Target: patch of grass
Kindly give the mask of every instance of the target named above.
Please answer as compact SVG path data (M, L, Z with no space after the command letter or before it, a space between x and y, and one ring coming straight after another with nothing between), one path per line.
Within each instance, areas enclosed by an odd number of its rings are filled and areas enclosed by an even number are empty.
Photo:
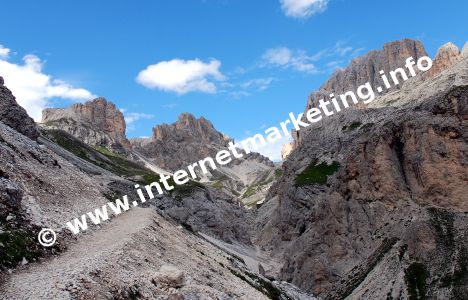
M257 183L247 187L246 191L244 193L241 198L247 198L253 195L254 195L261 190L261 187L265 186L271 183L277 178L275 173L275 175L273 176L269 176L261 181ZM282 175L282 171L280 169L281 173Z
M201 183L193 180L190 180L186 183L181 185L177 185L174 181L172 177L168 180L169 185L174 186L174 189L173 189L168 192L172 195L176 196L176 198L180 200L184 197L191 195L194 191L201 189L206 190L206 186Z
M349 126L349 130L353 130L358 128L363 124L359 122L354 122Z
M429 276L429 272L427 270L425 265L421 263L412 263L405 271L405 280L407 285L409 297L410 300L421 300L426 299L426 292L427 290L426 281Z
M340 164L335 161L330 165L324 162L320 164L316 164L316 162L311 163L308 167L297 176L295 180L295 186L301 186L315 184L319 184L321 185L326 184L328 176L333 174L339 170Z
M247 190L246 190L242 196L242 198L247 198L253 195L257 192L257 185L251 185L253 186L248 186Z
M283 174L283 170L281 169L275 169L274 174L275 176L275 180L276 179L282 176Z
M228 177L224 176L220 178L215 181L212 185L213 188L220 189L224 187L224 186L223 182L228 179L226 178Z
M98 146L94 148L96 149L96 150L103 154L107 156L118 156L118 155L112 152L108 149L106 147L100 146Z
M15 266L22 261L23 257L29 261L40 256L40 252L34 249L35 243L36 242L35 237L32 233L26 232L22 230L14 229L7 225L2 229L2 233L0 233L0 266L11 267Z
M350 130L348 131L353 130L354 130L358 128L363 124L359 122L354 122L352 123L348 126L343 126L342 129L343 131Z

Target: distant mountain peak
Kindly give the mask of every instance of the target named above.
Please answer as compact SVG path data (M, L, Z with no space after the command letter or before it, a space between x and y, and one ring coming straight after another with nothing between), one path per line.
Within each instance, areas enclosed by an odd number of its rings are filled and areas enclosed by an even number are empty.
M77 103L68 108L48 108L43 111L42 122L44 126L51 127L63 130L84 141L88 144L98 146L105 146L118 152L124 151L130 148L131 146L125 135L126 129L126 125L124 117L122 113L113 103L102 97L84 103Z

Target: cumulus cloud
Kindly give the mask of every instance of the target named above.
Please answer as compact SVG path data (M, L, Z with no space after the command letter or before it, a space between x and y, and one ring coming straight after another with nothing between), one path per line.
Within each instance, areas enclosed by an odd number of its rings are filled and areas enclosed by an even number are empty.
M126 122L127 126L128 125L132 124L142 119L150 119L154 118L154 115L142 113L130 112L128 113L124 111L124 118Z
M252 151L257 152L267 157L271 160L275 162L281 161L281 152L283 145L284 145L292 141L292 138L289 134L288 136L284 136L280 139L279 139L272 143L268 143L264 145L259 144L257 149L252 149ZM242 140L236 144L238 145L242 145L241 144L243 140Z
M52 78L52 76L43 73L43 62L37 56L29 54L23 57L23 64L16 64L8 61L8 57L9 50L1 52L4 48L0 48L0 76L4 78L5 84L12 92L15 96L18 103L26 109L29 115L37 121L41 120L42 110L47 107L51 99L55 98L59 98L77 101L88 100L96 97L92 93L85 89L81 88L76 88L62 80ZM4 53L3 57L1 53Z
M11 50L7 48L0 44L0 59L4 59L8 58L10 51Z
M282 10L283 10L286 16L296 18L306 18L311 16L317 13L323 12L327 7L329 0L280 0Z
M313 73L317 72L316 66L312 62L317 58L307 55L303 50L293 51L288 48L284 47L278 47L269 49L262 55L263 66L276 66L286 68L290 68L300 72Z
M128 112L124 109L121 109L121 111L124 115L124 118L126 123L127 131L132 131L136 129L135 123L140 120L146 120L153 119L154 115L143 113L132 112Z
M204 62L198 59L192 60L173 59L169 61L162 61L147 67L139 73L136 79L138 83L148 88L157 89L174 92L178 94L183 94L196 91L207 93L215 93L217 89L215 81L221 81L226 78L220 71L221 62L214 59L208 62Z

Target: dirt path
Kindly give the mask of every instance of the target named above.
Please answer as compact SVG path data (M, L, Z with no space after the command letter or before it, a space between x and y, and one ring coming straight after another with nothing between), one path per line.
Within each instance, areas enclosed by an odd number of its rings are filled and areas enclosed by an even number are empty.
M66 288L65 284L69 283L71 285L75 282L79 282L81 275L97 269L102 265L121 248L128 242L132 240L133 235L150 225L154 214L150 209L135 208L113 219L108 223L93 232L80 236L78 242L71 245L67 251L58 257L47 260L37 264L26 265L23 269L18 269L9 277L7 281L0 289L2 292L1 299L69 299L70 295Z

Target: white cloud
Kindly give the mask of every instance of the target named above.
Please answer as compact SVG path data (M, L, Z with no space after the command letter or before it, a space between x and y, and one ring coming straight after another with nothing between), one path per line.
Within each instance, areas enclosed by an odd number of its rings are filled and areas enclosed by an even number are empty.
M267 144L263 146L264 145L259 144L257 149L252 149L253 152L257 152L267 157L271 160L275 162L281 161L281 152L283 145L284 145L292 141L292 137L289 135L287 136L283 136L282 139L276 140L275 142L271 143L266 142L268 143ZM241 145L242 141L241 141L237 143L237 145Z
M291 68L297 71L309 73L315 73L318 71L312 62L317 58L312 56L308 56L305 52L300 50L296 51L293 51L288 48L284 47L278 47L269 49L262 55L263 66L274 66L286 68Z
M142 113L138 113L132 112L128 113L124 110L121 111L124 113L124 118L126 122L127 125L129 125L138 121L138 120L145 119L150 119L154 118L154 115Z
M280 0L282 10L283 10L286 16L296 18L306 18L320 12L323 12L327 7L329 0Z
M197 91L207 93L215 93L217 88L213 80L217 81L221 81L226 78L220 71L221 62L217 60L212 60L206 63L197 59L193 60L188 60L174 59L169 61L162 61L147 67L139 73L136 80L144 86L149 88L175 92L178 94L184 94L190 92Z
M8 61L5 56L0 57L0 75L4 78L5 84L12 92L16 98L17 102L27 110L28 114L37 121L41 120L42 109L46 108L52 98L60 98L79 101L84 100L89 100L96 97L92 93L85 89L80 88L76 88L64 81L52 78L50 75L43 73L43 64L37 56L29 54L23 57L23 64L16 64ZM8 54L9 51L3 51Z
M249 80L241 84L241 87L244 89L254 89L258 91L262 91L267 89L274 80L274 78L272 77L268 77L266 78L257 78Z
M0 59L4 59L8 58L10 51L11 50L7 48L0 44Z

